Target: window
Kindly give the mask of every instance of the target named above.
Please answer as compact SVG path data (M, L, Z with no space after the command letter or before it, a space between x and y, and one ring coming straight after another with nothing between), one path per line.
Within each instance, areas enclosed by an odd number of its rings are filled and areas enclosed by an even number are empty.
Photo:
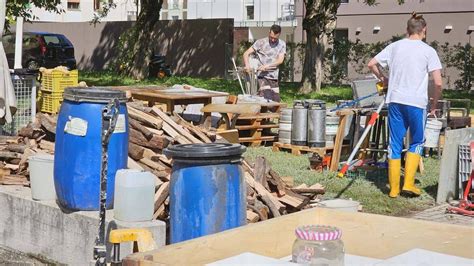
M80 8L80 0L68 0L67 3L67 9L70 10L79 10Z
M178 20L179 18L179 16L172 16L172 20Z
M93 4L94 6L94 10L96 11L101 9L102 7L102 3L114 4L114 0L94 0Z
M340 0L340 3L349 3L349 0Z
M172 5L172 9L179 9L179 0L173 0Z
M52 35L44 35L43 37L46 44L48 45L53 44L53 45L56 44L60 44L61 42L58 36Z
M253 5L249 5L247 6L246 7L246 12L247 14L246 19L249 20L254 20L254 7Z

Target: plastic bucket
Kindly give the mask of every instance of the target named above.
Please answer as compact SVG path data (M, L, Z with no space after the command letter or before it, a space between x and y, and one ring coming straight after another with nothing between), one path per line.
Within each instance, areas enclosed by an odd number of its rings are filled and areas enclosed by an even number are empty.
M29 157L29 163L30 181L32 197L35 200L55 200L56 196L53 173L54 167L54 156L47 154L37 154Z
M424 146L428 148L438 148L439 137L442 126L442 122L437 120L436 118L428 118L428 119L425 130L425 144Z
M360 203L356 201L340 199L335 199L333 200L328 200L320 202L318 206L320 207L333 209L342 211L351 212L357 212L359 207Z

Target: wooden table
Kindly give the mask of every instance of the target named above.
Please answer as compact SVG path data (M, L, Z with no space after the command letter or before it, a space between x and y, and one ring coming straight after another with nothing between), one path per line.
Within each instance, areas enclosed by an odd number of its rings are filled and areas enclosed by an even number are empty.
M208 91L180 90L172 89L160 86L119 86L110 88L113 89L124 91L135 99L140 100L147 101L150 107L154 106L156 102L166 104L168 112L173 113L175 105L202 104L206 105L211 103L213 97L225 97L230 94L224 92Z

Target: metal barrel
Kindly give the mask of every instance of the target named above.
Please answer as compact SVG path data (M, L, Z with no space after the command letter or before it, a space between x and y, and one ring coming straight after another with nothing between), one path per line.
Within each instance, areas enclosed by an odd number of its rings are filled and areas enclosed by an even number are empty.
M289 144L291 143L291 139L292 121L292 111L294 111L290 108L286 108L282 110L279 123L279 141L280 143Z
M308 111L307 107L303 101L297 100L294 103L292 114L292 121L291 140L291 144L296 145L300 145L305 146L307 143L307 115Z
M313 147L326 147L326 124L325 126L326 120L326 105L324 101L316 100L307 101L308 108L307 129L307 136L308 146Z

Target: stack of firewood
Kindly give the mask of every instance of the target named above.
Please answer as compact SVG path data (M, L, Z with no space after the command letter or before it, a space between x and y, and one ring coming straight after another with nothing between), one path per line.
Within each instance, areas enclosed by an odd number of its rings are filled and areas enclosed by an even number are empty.
M0 136L0 185L16 185L29 186L28 159L29 157L38 153L45 153L54 154L54 139L56 119L45 114L39 113L37 117L36 121L21 129L18 136Z
M131 102L127 104L129 119L129 154L128 167L149 171L155 175L155 207L154 218L164 220L169 219L169 184L172 165L172 160L163 154L163 149L172 144L211 143L223 138L213 132L194 125L184 120L180 116L175 114L170 116L157 107L144 107L140 102ZM272 170L267 160L263 157L258 157L253 165L244 160L242 164L245 174L245 178L247 189L247 218L249 222L255 222L279 216L308 208L310 200L319 194L324 194L324 188L319 185L293 188L292 178L279 176L276 172ZM53 154L56 128L56 117L45 114L38 113L35 122L30 124L19 131L19 136L13 137L0 137L0 161L4 162L0 169L0 184L29 185L27 161L28 157L38 152Z

